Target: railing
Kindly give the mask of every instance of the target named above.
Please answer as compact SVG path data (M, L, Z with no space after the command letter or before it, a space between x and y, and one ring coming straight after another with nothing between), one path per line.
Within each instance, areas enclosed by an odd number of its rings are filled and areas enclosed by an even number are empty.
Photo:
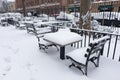
M101 37L106 35L110 36L110 40L105 44L104 49L103 56L110 58L114 60L120 61L120 51L119 53L120 49L119 51L120 45L119 46L120 42L120 34L116 33L112 33L103 31L101 32L102 31L89 30L83 29L79 29L71 28L71 31L79 34L84 37L82 43L81 44L79 43L75 43L74 42L73 47L78 47L76 48L82 47L86 47L89 43L95 39L97 39Z
M120 27L120 18L119 17L120 13L118 12L99 12L95 13L92 13L92 17L93 15L95 20L96 19L101 25L107 26L111 26Z

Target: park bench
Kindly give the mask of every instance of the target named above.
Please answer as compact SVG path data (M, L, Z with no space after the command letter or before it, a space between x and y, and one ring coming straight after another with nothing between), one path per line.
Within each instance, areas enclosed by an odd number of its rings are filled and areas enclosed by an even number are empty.
M105 43L109 40L109 37L107 36L105 36L101 38L95 40L90 43L89 44L88 46L83 48L77 49L67 54L66 53L66 58L71 60L72 62L72 64L68 67L72 67L72 66L77 68L82 71L83 74L87 75L88 63L90 62L94 63L94 64L97 68L99 65L99 63L100 55L103 54L104 47Z
M54 44L45 40L44 39L44 35L36 35L36 36L38 40L39 49L42 50L43 50L47 53L46 49L48 49L48 47L52 47L52 46L56 47L56 48L58 52L59 50L57 46L57 45Z
M51 29L51 27L37 27L33 25L35 24L31 23L26 23L27 34L28 33L30 33L31 32L35 34L36 35L48 33L52 32Z
M4 26L8 26L8 22L7 19L2 19L1 21L1 25Z
M15 27L21 29L25 29L26 27L26 25L17 21L14 22Z

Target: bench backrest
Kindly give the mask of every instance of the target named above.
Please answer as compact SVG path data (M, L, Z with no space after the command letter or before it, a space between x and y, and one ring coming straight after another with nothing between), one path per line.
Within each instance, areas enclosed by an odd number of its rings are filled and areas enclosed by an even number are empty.
M17 21L14 22L16 27L19 27L20 25L21 24Z
M88 64L88 61L91 61L89 60L94 59L100 57L100 56L103 52L104 47L105 43L109 40L109 37L107 36L100 38L90 43L87 49L87 54L85 54L85 58L86 56L87 58L86 64Z
M36 29L34 25L35 24L30 23L26 23L26 28L28 32L32 32L35 33L36 36Z

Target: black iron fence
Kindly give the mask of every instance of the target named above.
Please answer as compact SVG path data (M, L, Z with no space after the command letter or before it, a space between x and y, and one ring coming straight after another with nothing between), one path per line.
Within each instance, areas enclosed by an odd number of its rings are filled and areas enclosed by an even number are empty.
M86 47L89 43L95 39L97 39L101 37L106 35L110 37L110 40L105 44L104 49L103 56L110 58L114 60L120 61L120 51L119 53L120 49L119 51L120 45L119 46L120 42L120 34L117 33L119 32L114 33L106 32L104 30L104 32L92 30L80 29L71 28L71 31L79 34L82 36L83 36L83 41L80 43L75 43L74 42L73 47L79 48L80 47Z
M112 20L104 19L104 21L103 23L103 19L96 19L100 24L101 22L101 25L107 26L120 27L120 20L114 19Z
M92 13L92 15L94 18L95 19L102 25L109 26L120 27L120 15L119 17L120 13L118 12L100 12L96 13Z

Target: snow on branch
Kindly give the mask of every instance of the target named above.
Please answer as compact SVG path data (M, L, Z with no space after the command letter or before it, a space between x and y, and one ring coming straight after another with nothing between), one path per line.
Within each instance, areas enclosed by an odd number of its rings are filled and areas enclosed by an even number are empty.
M81 25L84 25L88 23L89 21L89 17L91 16L90 11L86 11L88 12L84 15L82 15L83 24Z

